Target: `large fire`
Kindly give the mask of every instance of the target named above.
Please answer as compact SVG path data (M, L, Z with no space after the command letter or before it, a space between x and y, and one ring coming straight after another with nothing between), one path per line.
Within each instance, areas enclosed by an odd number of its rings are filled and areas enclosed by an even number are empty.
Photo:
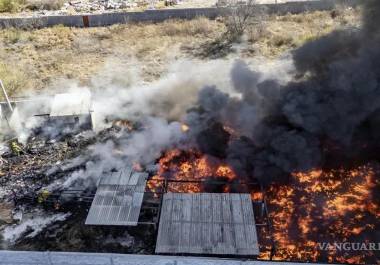
M272 185L266 188L265 195L269 210L269 218L271 222L271 232L265 226L258 229L261 252L259 259L268 259L272 256L272 260L348 263L360 264L377 262L375 251L339 251L335 249L323 250L319 248L319 244L342 242L360 242L369 243L378 240L374 232L379 228L380 208L373 196L375 190L379 190L380 184L376 177L378 171L376 167L367 165L350 170L331 170L327 171L315 170L305 173L293 173L288 185ZM205 191L205 184L210 179L223 183L216 192L247 192L247 190L232 190L233 183L239 179L234 170L221 160L202 154L196 150L184 150L175 149L167 152L159 161L160 167L158 173L147 185L152 190L157 191L162 182L165 178L175 181L168 184L168 191L177 192L188 192L192 193ZM251 190L252 200L258 201L263 199L263 193ZM271 253L271 237L273 238L275 250Z
M380 209L372 195L379 186L379 182L375 178L377 171L373 166L364 166L349 170L334 170L328 171L317 170L306 173L292 173L291 184L284 186L270 186L267 192L267 197L270 210L269 214L273 224L273 233L276 249L273 259L280 260L319 261L360 264L374 262L376 259L374 251L341 251L331 250L323 251L318 248L318 244L326 243L363 242L376 242L376 237L373 233L378 225L380 214Z
M159 163L160 165L158 173L152 179L152 181L148 182L148 186L151 190L155 190L160 185L159 182L165 178L180 182L171 182L168 187L169 191L176 192L186 192L190 193L201 192L203 187L202 182L206 181L209 178L213 178L222 180L225 182L231 181L235 179L236 175L232 169L228 165L224 164L218 159L214 159L205 155L203 155L199 152L195 150L184 151L177 149L169 151L160 159ZM222 191L229 192L229 186L225 186ZM181 181L195 181L186 183Z

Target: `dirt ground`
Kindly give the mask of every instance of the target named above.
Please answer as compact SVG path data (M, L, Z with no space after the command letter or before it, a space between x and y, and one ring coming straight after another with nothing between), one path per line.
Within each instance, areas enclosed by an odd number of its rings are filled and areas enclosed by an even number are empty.
M224 51L218 44L226 30L225 25L221 19L214 21L204 18L200 18L189 21L170 21L154 24L134 24L84 29L59 26L55 27L28 31L13 29L0 30L0 77L4 82L11 96L23 96L28 89L38 90L52 87L54 83L60 80L75 80L82 84L87 84L93 75L97 73L111 62L120 69L138 66L142 69L143 80L147 82L157 79L168 68L168 63L183 58L206 60L223 57L250 57L262 56L272 59L282 56L285 52L300 46L304 43L337 29L360 25L360 15L359 10L348 9L325 12L316 12L297 15L273 16L263 19L260 23L248 28L240 42L235 44L231 49Z

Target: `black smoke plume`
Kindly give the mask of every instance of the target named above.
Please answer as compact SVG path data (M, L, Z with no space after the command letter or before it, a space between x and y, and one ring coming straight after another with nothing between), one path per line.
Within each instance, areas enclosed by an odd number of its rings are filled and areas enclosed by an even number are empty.
M296 71L294 80L283 86L274 80L261 81L260 74L250 70L244 62L237 60L231 72L233 89L242 96L238 98L225 94L214 87L207 87L200 91L198 103L199 109L190 112L188 121L193 127L206 126L197 130L199 143L203 152L210 146L211 154L223 148L226 158L239 174L247 177L254 176L267 183L287 175L292 172L312 169L318 167L336 166L337 162L353 164L365 159L379 159L380 131L380 31L378 26L380 22L380 1L372 0L363 3L363 25L361 29L353 28L337 31L302 46L292 53ZM210 121L219 122L234 129L240 137L230 139L226 147L226 141L217 141L226 134L219 129L213 130ZM211 131L217 132L218 137L213 137Z

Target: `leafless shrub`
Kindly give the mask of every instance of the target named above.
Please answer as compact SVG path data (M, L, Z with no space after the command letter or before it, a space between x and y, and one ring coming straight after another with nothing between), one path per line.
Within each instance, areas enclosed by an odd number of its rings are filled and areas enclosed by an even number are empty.
M234 0L230 0L227 2L228 14L226 21L227 31L227 35L231 40L235 41L239 39L245 32L248 28L257 27L262 27L263 20L265 19L265 8L264 8L256 3L256 0L247 0L243 2Z
M249 42L254 43L266 37L270 34L267 29L265 23L263 22L264 23L260 23L251 27L248 27L245 31L245 33Z

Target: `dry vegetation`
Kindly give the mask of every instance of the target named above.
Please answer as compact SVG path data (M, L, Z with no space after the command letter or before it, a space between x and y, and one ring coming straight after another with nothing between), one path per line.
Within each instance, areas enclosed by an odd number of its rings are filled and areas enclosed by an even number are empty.
M4 12L11 13L19 12L19 11L27 9L30 10L55 10L60 9L63 5L65 1L66 0L0 0L0 13Z
M142 66L143 77L147 81L155 79L161 75L166 69L167 63L175 59L189 57L196 57L203 49L203 57L209 58L218 57L213 54L207 54L208 50L203 47L221 37L227 29L221 21L211 21L205 18L199 18L191 21L171 21L155 24L116 25L109 27L83 29L60 26L30 31L14 29L0 30L0 75L12 95L21 94L22 90L30 88L41 89L49 86L58 79L75 79L84 84L88 83L93 75L103 69L105 64L112 60L122 67L128 67L136 63ZM241 44L243 56L262 56L274 58L280 55L285 51L299 46L306 42L328 33L335 29L347 26L359 24L359 11L355 10L328 12L316 12L307 14L278 16L271 16L258 26L248 28ZM211 53L219 53L216 48ZM235 53L228 56L236 56Z
M25 1L23 0L0 0L0 12L16 12L20 11L25 3Z

